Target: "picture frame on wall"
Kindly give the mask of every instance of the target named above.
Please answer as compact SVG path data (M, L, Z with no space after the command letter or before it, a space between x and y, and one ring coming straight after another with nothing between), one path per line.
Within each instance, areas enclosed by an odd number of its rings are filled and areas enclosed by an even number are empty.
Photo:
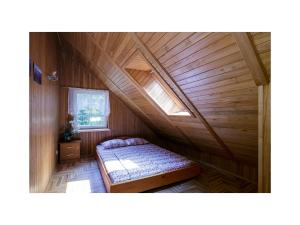
M32 74L33 67L33 63L31 58L29 58L29 76L33 75Z
M33 80L39 84L41 85L42 83L42 71L36 63L33 63Z

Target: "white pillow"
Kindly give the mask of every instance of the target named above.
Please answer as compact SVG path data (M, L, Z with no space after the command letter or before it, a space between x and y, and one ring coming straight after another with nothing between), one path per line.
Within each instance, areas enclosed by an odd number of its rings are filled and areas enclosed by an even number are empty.
M100 144L105 148L103 149L108 149L122 147L127 146L127 144L124 140L120 139L111 139L113 140L109 140L102 143Z
M133 145L141 145L149 143L148 141L142 138L128 138L130 139L126 139L125 141L128 146Z

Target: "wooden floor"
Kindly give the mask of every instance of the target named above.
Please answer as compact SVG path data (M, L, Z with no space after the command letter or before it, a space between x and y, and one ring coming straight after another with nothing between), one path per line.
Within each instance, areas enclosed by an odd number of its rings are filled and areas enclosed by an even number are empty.
M46 192L57 193L76 192L83 193L87 192L98 193L105 193L106 191L96 160L93 158L85 158L87 159L82 159L78 162L59 164L55 173L52 177L46 189ZM257 185L251 183L227 174L226 175L214 169L203 165L203 173L199 176L193 179L166 186L149 191L146 192L150 193L250 193L257 192Z

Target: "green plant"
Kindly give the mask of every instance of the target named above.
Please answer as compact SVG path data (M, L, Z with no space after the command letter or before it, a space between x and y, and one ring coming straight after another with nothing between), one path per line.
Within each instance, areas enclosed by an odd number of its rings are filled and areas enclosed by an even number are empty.
M64 133L63 132L64 141L71 141L73 139L77 132L78 131L74 130L73 123L74 125L74 117L72 115L68 114L67 119L65 126Z

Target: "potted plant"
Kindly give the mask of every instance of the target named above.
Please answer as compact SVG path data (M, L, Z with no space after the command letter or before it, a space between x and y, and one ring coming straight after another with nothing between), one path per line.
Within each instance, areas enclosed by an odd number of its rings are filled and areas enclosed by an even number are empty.
M65 142L67 142L71 141L75 139L77 139L77 135L78 133L77 129L74 129L75 125L76 125L74 119L74 117L70 114L68 114L67 119L64 130L63 137Z

